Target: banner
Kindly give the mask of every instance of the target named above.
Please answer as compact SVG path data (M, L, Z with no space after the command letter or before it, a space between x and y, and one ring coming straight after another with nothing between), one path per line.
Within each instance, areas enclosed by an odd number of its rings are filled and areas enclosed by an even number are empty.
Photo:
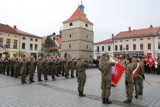
M135 69L132 73L132 78L134 78L137 74L140 68L140 64L138 63L137 62L137 67Z
M125 70L125 68L122 64L118 63L113 67L112 68L112 73L111 71L112 75L112 82L114 85L118 85L119 82ZM118 62L112 57L110 57L110 62Z

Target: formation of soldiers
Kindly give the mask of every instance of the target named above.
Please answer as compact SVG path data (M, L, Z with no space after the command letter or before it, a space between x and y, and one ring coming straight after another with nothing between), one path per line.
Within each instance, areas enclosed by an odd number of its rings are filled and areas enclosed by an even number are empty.
M76 65L79 58L63 58L45 57L46 58L38 57L38 58L36 61L35 58L31 56L32 57L25 57L25 56L20 58L16 57L11 58L5 57L7 58L1 58L0 61L0 73L5 75L17 78L20 76L21 78L21 82L22 84L26 83L26 79L28 75L29 79L29 81L30 83L35 82L34 79L34 74L37 73L38 81L43 81L42 78L43 75L44 79L44 80L48 80L48 78L49 74L52 78L52 80L54 80L61 75L65 77L65 78L69 78L69 75L72 79L73 78L75 77L74 74L76 71L76 78L78 75L77 69ZM85 61L86 63L90 63L86 60Z

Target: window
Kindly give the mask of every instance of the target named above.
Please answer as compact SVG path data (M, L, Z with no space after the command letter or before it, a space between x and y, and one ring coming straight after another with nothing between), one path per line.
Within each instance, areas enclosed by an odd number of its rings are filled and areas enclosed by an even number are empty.
M160 49L160 41L158 44L158 49Z
M148 43L148 50L151 50L151 45L152 44Z
M10 34L7 35L10 36Z
M104 46L102 46L102 53L104 50Z
M36 43L38 40L39 39L35 39Z
M39 45L35 44L35 50L38 50L38 46Z
M111 49L110 45L109 47L108 45L108 51L112 50Z
M136 41L136 39L133 39L133 41Z
M25 49L25 43L22 43L22 49Z
M71 33L69 37L71 38Z
M136 44L133 44L133 50L136 50Z
M33 50L33 44L30 44L30 50Z
M7 48L10 48L10 45L11 39L6 39L6 42Z
M85 24L86 27L88 27L88 24Z
M117 42L116 40L115 42Z
M143 50L143 44L140 44L140 50Z
M17 40L14 40L13 47L15 49L17 49Z
M72 22L71 24L70 22L69 26L73 26Z
M115 46L115 50L117 51L118 50L118 46L116 44Z
M0 34L1 35L2 35L1 31Z
M119 41L122 42L122 41L123 40Z
M88 46L87 44L87 48L88 50Z
M148 38L149 41L151 38Z
M160 36L158 36L158 39L160 39Z
M30 38L30 41L33 41L33 38Z
M126 50L129 50L129 46L127 44L126 46Z
M88 35L86 35L86 38L88 38Z
M143 40L143 38L140 38L140 40Z
M120 47L121 52L123 48L121 44Z
M128 40L125 41L128 42Z
M24 40L27 38L23 37L21 38Z
M3 46L3 38L0 38L0 46Z
M97 52L99 52L99 46L97 46Z

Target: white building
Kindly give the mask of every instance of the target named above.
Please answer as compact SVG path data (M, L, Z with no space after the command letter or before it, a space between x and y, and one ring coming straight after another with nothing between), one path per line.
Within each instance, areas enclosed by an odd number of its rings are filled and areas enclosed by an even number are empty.
M154 38L155 52L154 53L156 58L160 58L160 27L157 33L157 37L156 35Z
M112 56L113 56L113 49L114 51L113 46L113 40L111 39L106 39L108 40L101 41L94 44L94 56L93 54L94 58L95 59L96 59L102 55L103 53L107 53Z

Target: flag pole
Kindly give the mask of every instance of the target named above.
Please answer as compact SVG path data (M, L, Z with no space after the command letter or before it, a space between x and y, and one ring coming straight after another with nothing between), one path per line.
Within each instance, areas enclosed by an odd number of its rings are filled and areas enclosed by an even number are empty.
M150 85L152 85L147 81L143 78L143 77L138 74L137 73L138 76L144 80L144 81Z

